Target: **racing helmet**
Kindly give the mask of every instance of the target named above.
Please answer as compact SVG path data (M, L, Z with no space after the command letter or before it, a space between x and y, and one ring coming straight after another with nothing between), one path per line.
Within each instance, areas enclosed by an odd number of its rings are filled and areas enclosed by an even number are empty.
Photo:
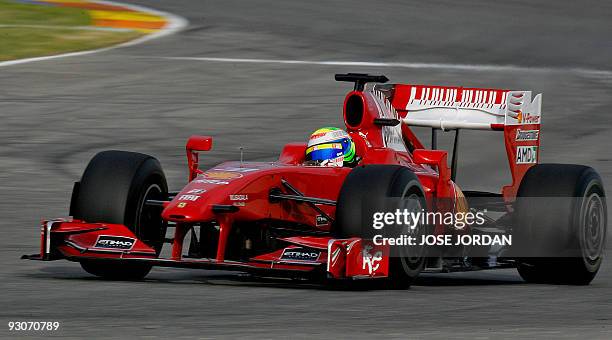
M341 129L333 127L324 127L313 132L309 139L306 151L306 165L312 165L338 167L355 165L357 161L355 150L355 144L348 133Z

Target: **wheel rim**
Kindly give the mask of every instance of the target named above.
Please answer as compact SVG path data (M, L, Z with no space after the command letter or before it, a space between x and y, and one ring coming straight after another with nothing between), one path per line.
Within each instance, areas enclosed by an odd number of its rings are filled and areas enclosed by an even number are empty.
M144 193L138 207L134 229L134 232L140 240L156 248L159 236L157 230L160 226L160 207L154 206L146 205L146 201L152 199L159 199L162 194L162 190L160 186L156 184L151 184Z
M424 255L424 246L404 246L400 248L401 263L405 270L413 271L419 269L422 263ZM401 209L405 209L410 212L419 212L423 211L423 207L421 203L421 197L413 192L412 194L403 197ZM426 229L424 226L419 223L412 229L408 226L406 226L402 229L401 234L412 236L419 242Z
M592 193L583 200L580 219L580 241L583 258L590 264L594 264L600 259L605 241L605 217L604 204L601 196L597 193Z

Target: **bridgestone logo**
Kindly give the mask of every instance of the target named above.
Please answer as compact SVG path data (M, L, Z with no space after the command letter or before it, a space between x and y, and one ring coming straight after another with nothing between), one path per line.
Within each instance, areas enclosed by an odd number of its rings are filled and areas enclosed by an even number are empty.
M537 161L537 153L538 147L536 146L518 146L516 150L516 164L529 164L536 163Z
M518 129L516 133L516 141L537 141L539 136L539 130L522 130Z
M100 235L95 243L94 248L110 249L125 250L130 250L134 245L136 240L132 238L118 236Z

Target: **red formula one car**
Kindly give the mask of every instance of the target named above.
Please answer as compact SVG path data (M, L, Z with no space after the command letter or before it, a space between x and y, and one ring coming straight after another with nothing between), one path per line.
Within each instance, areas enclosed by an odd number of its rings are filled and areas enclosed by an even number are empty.
M189 182L180 192L168 192L165 176L156 158L134 152L106 151L96 154L73 189L69 219L46 220L42 223L40 253L23 258L46 261L64 259L79 262L85 271L104 278L137 279L145 277L153 266L225 269L291 277L310 276L331 279L381 279L394 285L407 286L421 271L440 272L515 267L526 281L589 284L601 265L607 224L605 196L601 179L592 168L576 165L538 164L541 115L541 94L533 98L530 91L396 84L386 84L387 77L348 73L336 75L336 80L354 82L354 89L345 97L343 113L347 132L355 143L358 165L351 167L324 167L305 164L306 143L285 144L276 162L225 162L207 170L199 168L199 157L212 148L212 137L192 136L186 144ZM457 148L460 129L499 131L503 138L513 181L496 193L461 190L454 182L457 165ZM449 223L422 221L407 229L407 235L377 235L376 215L388 217L400 208L414 212L458 213L481 212L478 220ZM448 152L436 149L436 131L455 131L454 150L449 164ZM410 128L415 126L432 128L432 148L426 149ZM168 256L162 256L162 246L169 243ZM467 242L447 242L451 235ZM171 238L166 237L168 227L174 230Z

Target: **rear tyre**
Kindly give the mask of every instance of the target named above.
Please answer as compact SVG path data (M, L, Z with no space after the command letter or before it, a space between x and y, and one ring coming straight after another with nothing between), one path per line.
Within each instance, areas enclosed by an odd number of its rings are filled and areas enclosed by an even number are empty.
M153 199L164 200L167 196L167 185L164 173L158 161L154 158L144 154L120 151L104 151L95 155L86 168L71 203L73 217L90 222L102 222L126 225L139 239L155 249L158 254L161 250L165 236L166 226L161 217L161 208L144 205L146 200ZM82 261L81 266L87 272L100 277L112 279L127 280L136 280L144 278L149 272L152 266L148 264L131 264L97 260L95 261Z
M546 257L524 257L519 259L518 272L526 282L541 283L588 285L594 278L601 265L606 238L607 216L605 195L601 179L595 170L587 166L558 164L540 164L530 168L522 180L517 196L515 221L517 240L523 249L533 249L545 251Z
M373 213L378 212L393 212L397 209L406 209L410 212L426 211L426 204L422 187L416 175L407 168L397 165L369 165L358 167L352 170L346 178L340 191L336 209L336 219L333 232L340 238L359 237L370 239L377 233L381 233L387 236L403 234L409 234L420 239L420 235L426 233L427 226L417 226L413 231L403 230L397 230L398 226L389 226L375 233L373 226ZM389 273L390 278L389 283L389 288L408 288L424 267L426 258L425 249L417 246L405 247L394 246L391 253Z

